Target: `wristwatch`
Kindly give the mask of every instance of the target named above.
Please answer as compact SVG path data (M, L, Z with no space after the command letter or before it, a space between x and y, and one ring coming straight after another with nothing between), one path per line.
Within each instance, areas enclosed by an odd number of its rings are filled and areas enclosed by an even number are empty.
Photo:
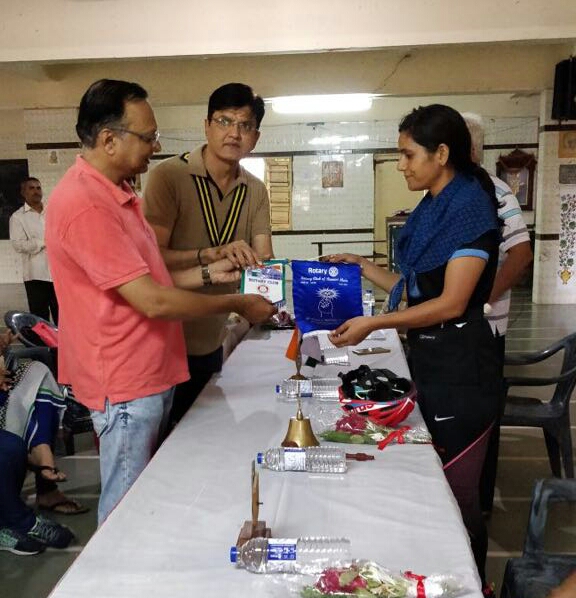
M202 281L204 286L211 286L212 282L208 265L204 265L201 267Z

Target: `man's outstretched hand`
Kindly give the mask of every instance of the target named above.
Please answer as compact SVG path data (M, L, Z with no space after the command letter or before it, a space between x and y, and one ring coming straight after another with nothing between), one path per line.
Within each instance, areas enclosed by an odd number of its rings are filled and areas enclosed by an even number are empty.
M254 294L238 295L238 306L235 311L249 321L254 324L266 322L268 320L277 312L277 308L266 299L259 295Z

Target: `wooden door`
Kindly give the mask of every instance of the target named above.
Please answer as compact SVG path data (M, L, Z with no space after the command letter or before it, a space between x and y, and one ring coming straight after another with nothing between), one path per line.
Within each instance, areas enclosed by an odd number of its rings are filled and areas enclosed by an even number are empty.
M397 170L398 153L374 154L374 161L374 239L380 241L375 247L375 252L387 257L387 235L386 218L390 217L400 210L413 209L424 195L421 191L413 192L408 189L403 174ZM387 258L381 257L376 262L387 265Z

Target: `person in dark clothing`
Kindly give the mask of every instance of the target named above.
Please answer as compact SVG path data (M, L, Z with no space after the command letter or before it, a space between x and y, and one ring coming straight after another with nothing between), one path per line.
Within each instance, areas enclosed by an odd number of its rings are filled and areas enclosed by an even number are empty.
M42 552L46 546L57 548L66 548L74 538L73 534L68 528L40 515L36 515L33 510L25 505L20 495L27 470L28 451L25 442L19 436L5 430L0 430L0 551L7 551L20 555L33 555Z
M36 504L38 508L61 514L72 515L86 513L89 509L61 492L57 484L66 480L66 475L55 467L53 448L59 429L65 402L60 388L45 363L24 359L19 362L18 366L9 370L0 364L0 428L18 435L24 440L28 450L28 468L36 472ZM0 334L0 354L14 341L13 335L8 331Z
M399 169L404 175L410 191L428 191L407 221L398 239L396 253L402 275L383 270L365 258L349 254L328 256L327 260L361 264L364 277L390 292L389 313L377 316L352 318L331 333L331 341L338 347L357 344L374 330L388 328L407 329L413 377L418 390L418 403L443 463L445 474L459 505L469 534L479 574L486 588L485 565L487 549L487 532L480 508L478 486L490 431L498 415L498 407L503 390L501 365L495 339L483 314L483 307L490 295L497 267L500 230L494 186L488 174L470 159L471 136L461 115L449 107L437 104L418 108L402 119L399 128ZM403 297L409 305L405 310L396 311Z

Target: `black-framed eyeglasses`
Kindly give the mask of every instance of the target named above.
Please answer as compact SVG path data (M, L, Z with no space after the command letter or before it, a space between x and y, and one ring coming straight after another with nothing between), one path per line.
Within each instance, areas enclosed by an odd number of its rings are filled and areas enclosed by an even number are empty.
M128 133L137 137L145 143L150 144L155 144L159 142L160 136L160 131L155 131L154 133L148 134L139 133L125 128L118 127L110 130L124 133Z
M225 116L210 119L217 124L221 129L226 130L236 126L241 134L245 134L250 133L256 130L257 128L255 121L237 121L229 118Z

